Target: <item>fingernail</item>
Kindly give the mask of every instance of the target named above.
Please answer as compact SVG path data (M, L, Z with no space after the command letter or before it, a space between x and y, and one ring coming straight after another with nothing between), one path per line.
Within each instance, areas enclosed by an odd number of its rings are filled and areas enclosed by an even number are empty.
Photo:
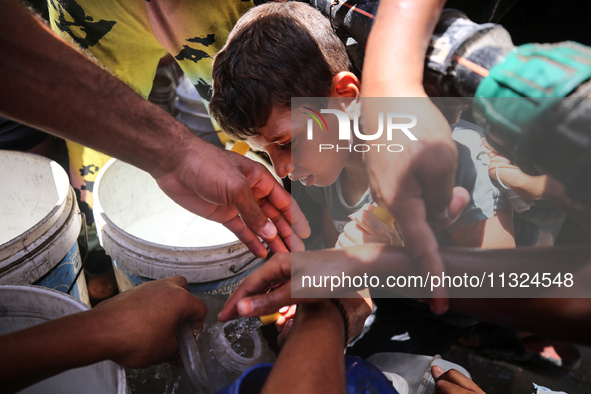
M436 365L433 365L432 368L432 374L435 379L436 379L444 373L444 370L440 367Z
M287 306L285 306L281 308L280 307L279 312L282 314L286 313L289 309L289 307Z
M444 222L448 220L449 220L449 208L446 208L445 210L441 212L434 216L433 215L432 221L439 222Z
M283 330L287 333L285 334L289 333L290 330L293 324L293 319L289 319L285 324L284 328Z
M264 238L271 238L275 237L277 233L277 229L276 228L272 222L268 222L263 229L260 235Z
M253 305L252 301L248 300L240 300L237 305L237 309L240 315L244 316L247 315L251 313L253 309Z

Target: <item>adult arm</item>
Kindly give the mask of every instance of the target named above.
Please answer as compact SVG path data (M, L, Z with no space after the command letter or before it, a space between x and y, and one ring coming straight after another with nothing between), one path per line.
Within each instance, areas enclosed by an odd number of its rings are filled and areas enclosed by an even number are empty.
M256 236L262 237L274 251L285 251L290 246L291 224L301 237L309 236L309 227L303 215L290 196L263 166L239 155L219 149L196 137L182 124L156 106L143 99L123 83L56 36L16 0L3 0L0 16L0 49L6 61L0 62L0 114L53 134L79 143L118 158L149 172L168 195L180 205L197 214L222 223L232 231L258 256L266 256L266 249Z
M290 334L264 386L263 393L346 393L345 384L344 337L344 323L341 315L335 304L328 300L302 305L298 308Z
M451 138L451 131L444 117L428 99L422 84L424 61L430 39L445 0L386 0L381 2L368 40L364 62L362 94L363 98L386 97L412 98L405 101L397 101L397 112L415 114L419 122L411 130L418 140L410 141L404 135L396 136L393 141L379 141L383 143L398 143L404 147L404 151L393 154L384 150L369 152L367 162L372 192L376 202L389 209L398 222L408 251L424 272L442 273L443 264L438 252L438 245L430 224L440 228L450 224L458 215L469 200L467 192L460 188L453 189L457 159L457 150ZM363 113L364 123L369 133L377 129L378 112L388 112L375 101L364 101ZM439 291L437 295L444 298L432 300L432 309L440 313L447 309L446 291Z
M245 316L256 316L271 313L284 305L314 302L319 298L337 297L348 289L338 287L331 291L330 285L316 288L301 288L302 275L314 275L318 278L331 275L339 277L343 274L350 276L392 275L409 277L421 274L405 248L376 244L370 244L339 250L331 250L275 255L264 265L252 274L237 288L220 313L219 318L227 320L239 314ZM558 298L565 286L539 289L538 298L465 298L453 298L450 305L452 309L492 322L514 328L571 340L585 344L589 343L588 332L591 327L591 298L587 287L587 294L581 294L581 298ZM485 272L511 272L517 268L524 271L543 271L543 267L559 267L566 273L566 267L577 270L572 272L574 283L582 284L591 282L591 247L580 247L522 248L502 250L490 250L442 248L441 254L445 264L445 274L449 276L481 276ZM392 289L397 293L424 298L424 290L413 293L413 287ZM508 281L503 290L497 280L495 296L508 297ZM282 287L265 295L266 288L277 283L283 283Z
M14 392L46 378L70 369L84 366L105 360L112 360L125 367L142 368L171 359L178 349L175 330L185 319L195 328L201 328L206 312L205 305L189 293L186 278L172 277L166 279L149 282L103 302L88 311L68 316L0 337L0 386L8 392Z

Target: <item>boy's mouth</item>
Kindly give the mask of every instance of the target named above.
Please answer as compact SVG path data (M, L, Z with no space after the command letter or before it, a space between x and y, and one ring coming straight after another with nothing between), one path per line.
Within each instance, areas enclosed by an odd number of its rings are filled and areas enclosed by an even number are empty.
M299 180L303 185L307 187L312 185L314 181L314 175L312 174L305 177L299 179Z

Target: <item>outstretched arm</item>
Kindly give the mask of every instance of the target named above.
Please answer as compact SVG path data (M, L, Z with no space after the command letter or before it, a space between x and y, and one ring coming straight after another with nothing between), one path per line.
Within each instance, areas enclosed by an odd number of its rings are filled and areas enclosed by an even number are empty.
M441 0L383 0L380 4L368 41L364 61L362 95L365 99L363 106L364 123L369 134L378 128L379 113L388 111L387 107L381 108L380 102L369 98L386 97L410 98L396 102L396 112L414 114L418 121L412 132L418 140L411 141L403 135L382 143L398 143L404 147L403 151L394 154L383 150L369 152L367 162L371 188L375 201L389 210L397 220L410 255L424 272L442 273L443 264L438 251L438 245L431 226L442 227L451 223L459 214L469 200L467 192L461 188L453 189L457 162L457 152L448 123L440 112L428 99L422 84L424 63L430 39L445 1ZM442 290L437 294L444 299L433 299L432 310L441 313L447 308L446 293Z
M496 279L499 272L511 272L517 267L526 272L544 272L543 267L561 267L565 273L567 266L576 269L572 274L573 284L584 284L578 287L582 298L557 298L560 291L567 290L564 286L538 286L537 298L453 298L450 304L452 309L489 321L517 329L537 332L585 344L589 344L588 332L591 327L591 300L588 289L583 285L591 280L591 247L581 247L524 248L500 250L488 250L447 248L440 250L445 266L445 274L451 277L464 275L481 277L485 273L489 274L494 270ZM378 244L370 244L339 250L328 250L276 255L245 279L228 300L219 316L222 321L233 318L238 314L245 316L258 316L270 313L285 305L315 302L321 297L337 297L349 289L337 287L332 292L330 280L325 287L303 288L301 281L303 276L328 277L380 275L384 278L389 275L403 276L407 278L421 274L407 251L403 248ZM426 291L408 287L391 289L399 294L423 298ZM508 281L502 291L497 280L495 289L497 297L507 297ZM282 287L266 294L267 288L278 283L283 283Z
M173 358L178 348L174 330L185 320L197 328L201 328L206 312L205 305L189 293L186 278L172 277L147 283L105 301L88 311L72 315L0 337L0 386L8 392L14 392L39 381L72 368L80 367L105 360L112 360L125 367L142 368Z
M196 137L182 124L156 106L143 99L123 83L56 36L16 0L3 0L0 16L0 50L7 61L0 62L0 114L121 159L150 173L166 193L181 206L197 214L222 223L237 235L258 256L266 256L266 249L256 236L262 237L274 251L285 251L291 240L291 223L300 236L307 237L310 231L306 220L289 195L263 166L239 155L219 149Z

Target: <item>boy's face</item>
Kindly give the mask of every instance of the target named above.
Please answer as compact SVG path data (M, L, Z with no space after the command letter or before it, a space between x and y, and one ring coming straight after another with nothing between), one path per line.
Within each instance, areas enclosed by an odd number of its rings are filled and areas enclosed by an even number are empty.
M307 126L306 119L302 117L295 119L292 129L291 109L278 106L274 106L266 125L258 129L260 134L246 140L253 149L265 151L270 157L277 175L281 178L289 175L293 181L298 180L306 186L328 186L335 182L341 172L350 153L346 150L336 151L335 149L319 151L319 144L331 144L336 146L338 142L336 135L329 133L316 133L319 137L314 136L314 140L307 140Z

